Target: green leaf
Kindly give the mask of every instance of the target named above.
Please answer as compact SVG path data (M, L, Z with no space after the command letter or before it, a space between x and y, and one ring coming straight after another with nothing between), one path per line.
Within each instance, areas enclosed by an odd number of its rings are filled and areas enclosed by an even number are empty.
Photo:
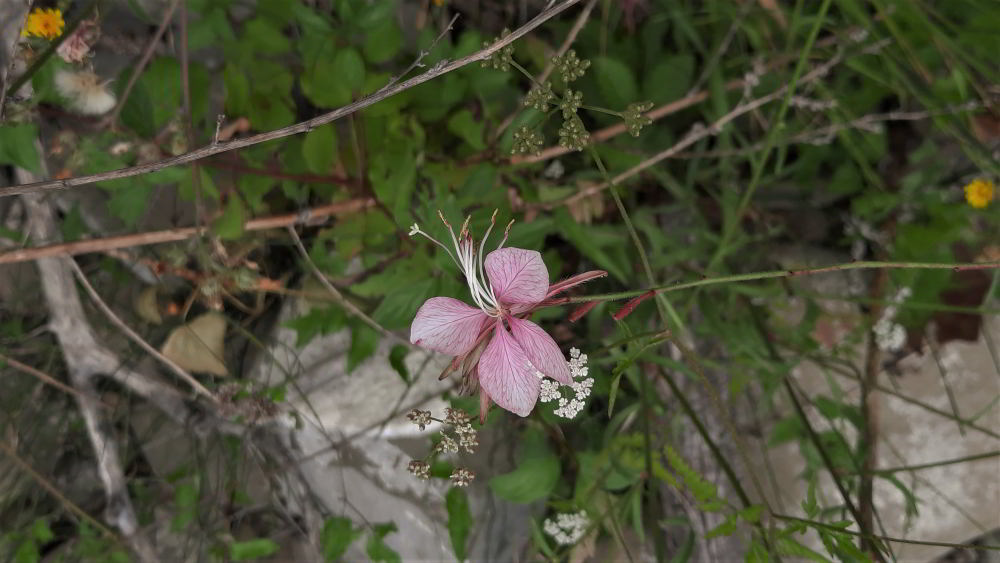
M278 544L271 539L263 538L250 540L241 542L235 542L230 545L230 558L235 561L240 561L257 559L271 555L277 552L279 548Z
M136 80L133 90L122 108L121 117L123 123L144 137L150 138L157 134L176 114L180 107L181 95L180 64L175 58L161 57L151 61L140 77ZM117 82L122 89L127 82L129 76L124 72ZM192 82L192 99L196 91Z
M463 109L452 116L448 121L448 130L461 138L473 149L478 151L484 149L486 145L483 139L483 132L484 126L482 122L476 120L468 109Z
M291 47L288 39L276 25L269 19L258 17L246 23L244 27L242 40L250 50L256 53L269 54L280 54L289 51Z
M232 240L240 238L244 232L244 225L246 221L246 211L240 198L236 197L230 197L224 210L222 215L217 218L213 226L214 232L220 237L224 239Z
M45 519L41 518L37 518L33 523L32 528L32 536L39 542L44 544L54 539L55 536Z
M526 433L524 449L521 460L512 472L494 477L489 481L489 486L496 496L512 502L526 504L545 498L552 492L558 480L561 471L559 459L549 448L543 437L537 434Z
M313 65L308 65L300 78L300 84L305 95L313 104L321 108L332 109L348 104L351 100L351 92L347 85L337 74L338 70L332 59L320 58Z
M602 100L606 104L612 109L618 110L623 109L630 103L638 101L638 89L634 75L627 65L620 61L606 56L595 58L593 65L593 71Z
M399 51L403 43L403 38L398 26L393 19L387 19L366 33L363 48L364 55L369 62L377 64L385 62L393 58Z
M347 363L347 372L350 373L364 361L374 353L377 345L378 335L374 330L366 325L357 323L352 327L351 338L351 344L348 352Z
M285 322L284 326L292 329L297 332L296 346L301 347L311 341L315 336L329 334L345 327L346 317L342 310L334 307L326 307L314 307L302 316Z
M464 561L467 556L466 544L472 527L472 519L466 494L462 488L452 487L446 495L446 506L448 514L448 520L447 524L452 545L457 560Z
M389 329L405 328L411 323L418 309L434 293L434 289L437 285L434 279L430 278L415 283L411 282L386 294L386 295L372 314L374 320Z
M652 68L646 76L643 82L643 98L650 100L657 104L662 104L679 99L686 94L691 85L694 75L694 58L689 54L680 54L665 57Z
M324 559L327 561L335 561L341 558L349 546L355 539L361 535L360 531L355 529L351 520L345 517L331 517L326 519L320 538Z
M337 80L342 81L348 90L353 91L359 91L364 87L365 73L365 68L363 59L356 49L350 48L343 48L335 54L333 61L334 69Z
M154 188L142 179L135 178L122 179L123 184L116 184L115 188L110 190L111 196L107 203L108 209L117 217L130 226L135 226L146 210Z
M337 157L337 140L333 124L328 124L319 127L306 134L302 146L303 156L310 172L323 175L330 174Z
M388 534L397 531L397 526L392 522L374 525L372 535L369 539L366 548L367 553L371 560L377 562L387 562L396 563L401 562L400 556L392 549L384 543L384 537Z
M389 356L389 360L390 364L404 382L410 383L410 375L407 367L405 363L405 359L409 350L406 346L400 345L396 345L392 347Z
M19 125L0 125L0 163L18 166L37 174L41 172L40 157L35 144L38 137L37 125L31 124L21 124Z

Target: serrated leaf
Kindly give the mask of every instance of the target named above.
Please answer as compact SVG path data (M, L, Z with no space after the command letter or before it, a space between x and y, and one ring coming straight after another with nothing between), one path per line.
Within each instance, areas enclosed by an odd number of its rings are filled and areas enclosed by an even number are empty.
M303 157L310 172L323 175L330 174L337 157L337 140L333 124L328 124L317 128L305 135L302 145Z
M297 332L296 346L302 347L309 343L315 336L329 334L345 327L346 317L342 310L330 306L320 307L312 307L305 315L285 322L283 325Z
M384 543L385 536L396 531L398 527L393 522L378 524L374 525L373 530L366 547L366 552L373 562L383 562L396 563L401 562L400 556L392 549Z
M321 534L321 543L324 559L327 561L335 561L340 559L354 540L361 535L360 531L355 529L353 523L349 518L343 517L331 517L326 519Z
M218 313L208 312L196 318L189 323L173 329L161 349L162 354L188 371L219 376L228 375L223 359L226 324L225 317Z
M467 556L466 544L472 527L472 519L466 494L462 488L452 487L446 495L446 506L448 514L448 520L447 525L454 553L458 561L464 561Z

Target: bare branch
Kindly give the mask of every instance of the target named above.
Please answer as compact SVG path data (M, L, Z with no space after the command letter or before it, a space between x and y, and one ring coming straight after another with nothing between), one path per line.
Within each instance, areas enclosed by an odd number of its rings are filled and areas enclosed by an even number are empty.
M55 244L19 249L0 253L0 264L21 262L56 256L67 256L97 252L106 252L118 249L186 240L204 232L206 228L190 227L179 228ZM284 227L297 224L312 224L327 217L355 213L372 206L376 203L371 199L356 199L310 208L298 213L278 215L249 220L244 225L245 231L258 231Z
M142 165L96 174L63 179L29 183L0 189L0 197L5 197L63 189L104 181L136 176L197 161L212 155L230 151L310 131L319 126L332 122L401 92L424 83L474 62L485 60L499 50L532 31L548 20L576 4L581 0L565 0L540 14L523 26L480 51L451 62L443 61L432 66L429 70L410 79L384 87L373 93L338 109L312 119L282 128L244 138L216 144L211 144L178 156Z

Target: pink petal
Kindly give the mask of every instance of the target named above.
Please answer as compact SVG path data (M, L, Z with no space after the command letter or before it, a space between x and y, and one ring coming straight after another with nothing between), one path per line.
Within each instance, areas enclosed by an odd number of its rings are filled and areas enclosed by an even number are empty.
M503 248L494 251L487 255L484 265L496 297L504 304L534 304L544 299L548 290L548 272L539 252L517 248Z
M535 369L522 348L498 321L493 337L480 358L479 367L479 384L492 400L501 407L522 417L529 415L537 400L540 389L540 378L535 375Z
M568 289L591 280L607 276L607 272L602 270L594 270L579 274L551 285L548 289L546 297L548 299Z
M519 344L534 367L543 374L561 383L568 385L573 383L568 364L555 341L538 325L528 320L511 317L508 320L514 340Z
M435 351L454 356L464 355L474 346L484 324L489 318L485 313L458 300L446 297L435 297L427 300L418 311L411 325L410 338L412 343Z

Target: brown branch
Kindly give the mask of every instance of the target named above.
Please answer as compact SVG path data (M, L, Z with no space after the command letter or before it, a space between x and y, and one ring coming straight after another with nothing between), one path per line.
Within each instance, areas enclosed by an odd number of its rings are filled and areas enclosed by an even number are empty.
M752 111L785 95L789 85L785 85L771 93L746 103L742 103L707 127L699 124L693 127L688 134L675 144L614 177L610 181L585 188L563 199L538 205L541 209L553 209L559 206L577 201L605 190L677 154L702 139L719 133L723 128L738 117ZM843 58L839 56L835 56L809 73L800 80L800 84L810 82L823 76Z
M565 0L540 14L521 27L482 50L454 61L441 60L427 71L407 80L386 86L371 94L340 108L317 117L286 127L223 143L214 143L178 156L127 168L78 177L29 183L0 189L0 197L5 197L63 189L99 182L142 175L171 167L195 162L210 156L310 131L317 127L337 120L410 88L414 87L475 62L487 59L496 52L535 29L548 20L576 4L581 0Z
M102 313L131 340L167 367L179 377L187 383L197 392L214 402L218 401L214 394L206 388L196 379L179 365L162 354L140 336L112 310L96 291L76 262L71 259L66 260L77 279Z
M15 359L0 353L0 366L6 364L22 372L37 378L37 379L62 391L75 396L79 395L77 390L59 381L52 376L27 364L24 364Z
M553 57L550 57L543 70L535 81L540 84L544 84L553 71L555 66L553 62L555 57L560 57L565 54L573 43L587 21L593 8L596 4L596 0L590 0L585 6L569 31L565 39ZM499 138L516 117L519 112L514 112L506 118L497 128L493 135L494 138Z
M132 234L26 248L0 253L0 264L21 262L56 256L67 256L97 252L105 252L117 249L180 241L194 237L206 229L202 227L183 227L172 229ZM244 225L245 231L260 231L304 223L312 223L323 218L358 212L374 205L374 201L370 199L356 199L307 209L300 213L279 215L249 220Z

